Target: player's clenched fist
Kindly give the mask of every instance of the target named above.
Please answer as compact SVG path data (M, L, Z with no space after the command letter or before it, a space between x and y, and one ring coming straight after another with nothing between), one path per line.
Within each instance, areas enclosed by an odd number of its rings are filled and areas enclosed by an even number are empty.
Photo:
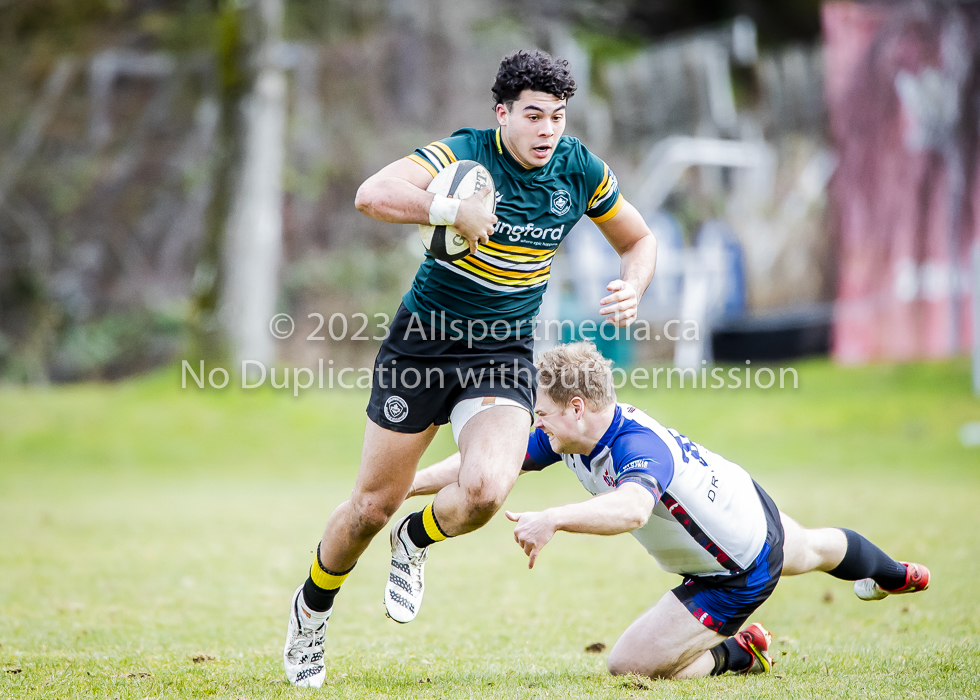
M557 529L557 525L546 511L542 512L513 513L505 510L506 517L510 520L517 523L514 533L515 541L522 547L529 558L529 569L533 567L539 552L553 537Z
M639 297L633 285L620 279L610 282L607 286L607 290L613 293L600 300L600 315L608 316L610 321L617 327L626 327L632 324L636 319Z
M459 234L466 238L470 245L470 254L475 253L479 244L488 242L498 218L495 214L487 210L484 204L484 199L491 191L489 187L485 187L468 198L461 200L460 205L454 227Z

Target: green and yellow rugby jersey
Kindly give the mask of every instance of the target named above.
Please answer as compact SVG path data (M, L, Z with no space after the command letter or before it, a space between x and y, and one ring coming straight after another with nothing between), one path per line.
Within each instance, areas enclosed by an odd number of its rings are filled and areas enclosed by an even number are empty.
M552 259L560 243L584 214L600 224L616 215L624 204L614 172L575 138L562 135L547 165L527 171L513 158L502 143L499 129L477 130L466 127L407 156L434 175L456 160L475 160L488 169L495 185L497 223L489 242L480 246L477 253L453 262L439 261L427 253L403 302L407 309L425 320L445 314L446 322L506 322L509 336L529 337L532 320L538 311L549 278ZM494 338L503 340L503 324L496 324Z

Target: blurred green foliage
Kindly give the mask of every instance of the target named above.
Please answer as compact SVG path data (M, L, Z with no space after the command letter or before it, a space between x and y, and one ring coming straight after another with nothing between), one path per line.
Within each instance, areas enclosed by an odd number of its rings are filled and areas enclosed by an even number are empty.
M284 32L286 36L299 40L329 43L337 39L361 37L374 28L384 19L389 3L385 0L286 0L285 9Z
M383 311L390 313L397 308L401 298L409 286L420 261L421 253L413 253L404 244L373 249L369 255L361 248L353 247L334 250L319 256L305 258L288 267L283 277L283 297L288 307L294 309L302 306L304 302L326 299L348 298L356 301L358 311L370 314Z
M673 33L722 23L743 14L754 20L758 28L760 43L764 45L784 43L788 41L812 41L820 34L820 0L666 0L659 2L644 0L591 0L586 2L569 3L565 8L566 15L577 24L597 33L625 38L659 38Z
M127 9L125 0L16 0L5 4L1 9L3 20L0 24L6 39L22 39L44 32L50 32L69 37L81 28L95 24L101 24L119 19Z
M141 309L108 314L86 323L72 325L67 328L59 345L60 351L54 367L64 367L65 373L77 378L111 379L147 370L170 358L186 342L186 322L185 315L180 308L159 310Z
M666 0L654 3L644 0L582 0L572 3L550 3L532 7L518 0L500 0L500 5L522 23L536 19L569 21L583 31L631 42L727 21L738 15L748 15L758 24L762 44L814 39L819 33L819 0L693 0ZM162 42L161 48L178 49L206 45L216 18L238 3L219 0L10 0L0 4L0 38L6 43L51 33L72 44L85 32L126 28ZM356 37L375 27L391 10L384 0L286 0L285 35L305 40L328 40L344 36Z
M137 307L129 310L111 312L82 321L74 321L58 313L57 306L39 303L35 298L28 308L33 328L27 339L15 344L0 333L0 377L13 382L39 383L67 380L110 380L149 370L168 361L187 344L187 326L186 313L182 307L158 310Z

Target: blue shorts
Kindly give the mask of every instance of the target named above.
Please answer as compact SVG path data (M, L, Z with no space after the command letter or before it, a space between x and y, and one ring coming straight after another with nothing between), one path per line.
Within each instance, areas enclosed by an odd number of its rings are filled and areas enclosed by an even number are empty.
M682 584L673 589L675 595L704 626L726 636L733 636L747 620L750 615L767 600L772 593L780 577L783 563L783 543L784 535L778 509L770 497L755 483L767 519L767 538L760 553L749 568L738 574L727 576L690 576L685 578Z

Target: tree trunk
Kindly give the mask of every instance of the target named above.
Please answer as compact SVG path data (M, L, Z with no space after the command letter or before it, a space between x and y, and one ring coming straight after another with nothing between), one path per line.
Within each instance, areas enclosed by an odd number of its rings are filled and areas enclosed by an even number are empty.
M286 78L275 56L281 33L282 0L259 0L258 7L261 18L261 40L258 46L258 74L245 113L244 156L240 183L226 236L224 259L227 271L222 290L221 319L229 344L230 354L236 368L240 368L243 360L255 360L267 366L273 361L274 339L269 329L270 320L274 313L278 294L278 278L282 244L282 173L284 156L286 113Z
M219 110L212 175L212 193L205 217L205 233L194 275L192 292L191 343L190 354L192 358L218 362L226 357L227 344L218 316L219 295L224 278L222 252L241 159L240 118L242 100L251 83L250 54L247 37L245 12L235 0L223 0L219 11L216 53L216 91Z

